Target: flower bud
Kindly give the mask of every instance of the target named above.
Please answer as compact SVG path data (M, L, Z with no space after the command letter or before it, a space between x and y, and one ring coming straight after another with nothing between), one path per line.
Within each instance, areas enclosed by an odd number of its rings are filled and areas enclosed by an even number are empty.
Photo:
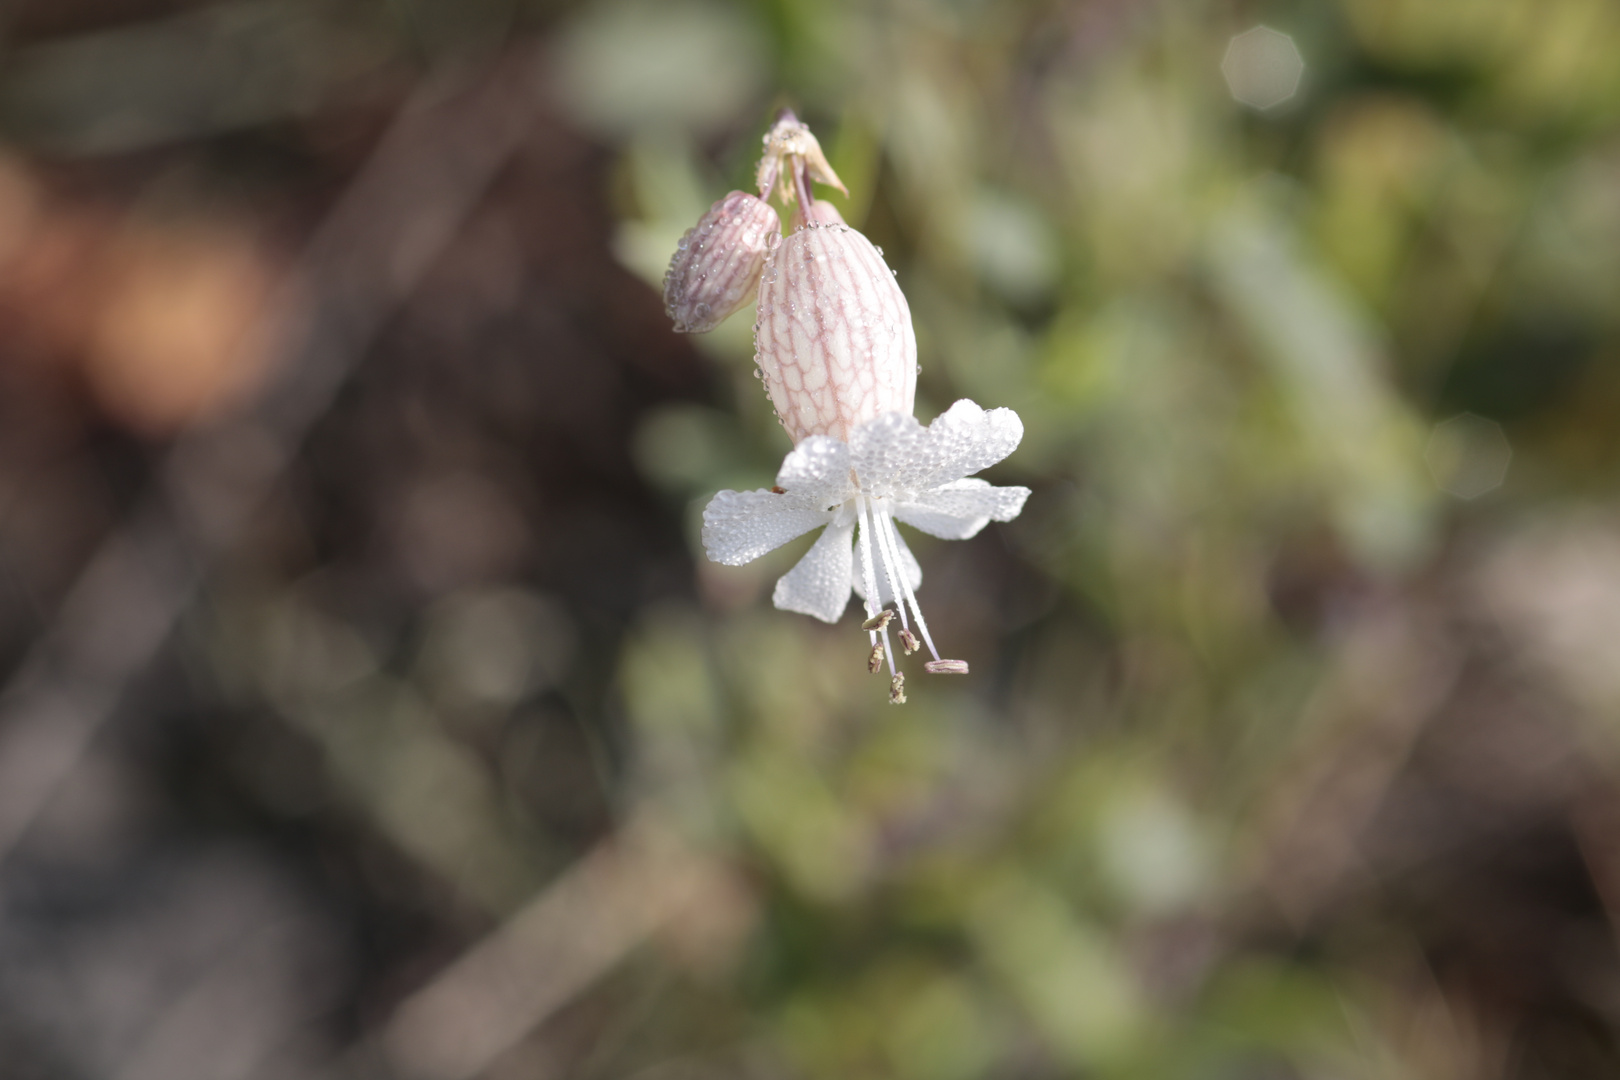
M844 225L845 221L835 206L824 200L816 200L804 211L808 221L818 224L827 225Z
M768 253L780 238L780 220L776 212L759 197L735 190L714 204L695 226L681 238L664 279L665 306L677 332L706 333L745 304L758 282Z
M769 256L760 286L755 358L781 422L795 444L816 433L847 441L851 431L865 421L888 412L912 413L917 373L917 349L907 302L878 251L862 234L846 226L809 224L781 242Z

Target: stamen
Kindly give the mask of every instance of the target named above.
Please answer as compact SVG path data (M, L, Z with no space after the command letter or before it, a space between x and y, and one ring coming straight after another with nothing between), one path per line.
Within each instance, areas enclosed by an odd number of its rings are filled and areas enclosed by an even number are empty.
M860 550L863 574L863 581L867 595L865 607L869 619L877 616L880 607L872 549L873 539L868 535L869 531L864 494L856 496L858 518L858 545ZM869 639L876 648L880 633L885 646L889 643L886 626L869 632ZM884 651L892 675L894 669L892 649L884 647Z
M857 495L858 533L858 544L862 566L864 589L866 593L865 608L868 617L872 618L877 616L880 605L872 550L872 540L869 533L864 495ZM871 641L876 642L876 630L872 632Z
M874 534L883 569L890 583L892 597L901 621L902 628L909 630L900 578L900 561L897 551L890 542L890 538L879 523L879 512L875 497L869 510L872 519Z
M870 631L885 629L894 617L895 612L889 609L885 609L875 616L866 620L862 625L862 629Z
M906 603L910 606L915 617L917 627L935 662L941 662L940 655L933 642L914 592L907 578L902 577L900 581ZM895 526L887 510L880 514L886 541L898 552L898 540L894 533Z
M900 576L897 570L898 560L891 552L892 545L885 544L885 533L879 525L879 514L874 497L870 506L865 505L865 497L861 496L862 512L861 528L864 532L869 526L872 530L884 572L889 581L891 593L902 622L902 633L909 633L905 626L906 617L901 595ZM891 675L896 674L892 647L889 651L889 666ZM886 646L889 640L886 620L882 632ZM890 614L886 609L884 615Z

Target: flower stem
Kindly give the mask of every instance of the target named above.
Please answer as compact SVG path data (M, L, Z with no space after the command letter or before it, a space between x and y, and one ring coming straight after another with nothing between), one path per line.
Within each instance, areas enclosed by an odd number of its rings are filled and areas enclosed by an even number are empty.
M795 229L801 228L810 221L810 207L814 200L811 191L811 185L807 176L807 166L803 157L796 155L790 155L789 162L797 195L797 199L793 215L793 225Z

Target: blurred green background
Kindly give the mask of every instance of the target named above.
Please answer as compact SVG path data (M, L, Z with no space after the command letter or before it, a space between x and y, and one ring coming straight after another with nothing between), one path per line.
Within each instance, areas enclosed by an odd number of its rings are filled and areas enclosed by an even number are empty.
M7 8L0 72L0 647L14 673L0 728L0 973L0 1075L33 1078L1130 1078L1134 1080L1540 1080L1620 1077L1620 185L1620 8L1607 0L1323 0L1283 3L389 0L56 0ZM703 560L699 513L714 490L768 486L788 446L755 379L747 310L702 339L671 333L657 287L677 239L726 190L748 187L762 132L784 104L808 121L852 194L828 197L883 249L911 305L920 347L919 419L962 397L1019 411L1027 438L988 478L1034 489L1023 516L957 545L911 535L935 637L973 676L913 680L903 709L864 671L865 635L772 610L769 590L810 539L735 570ZM78 727L31 703L65 701Z

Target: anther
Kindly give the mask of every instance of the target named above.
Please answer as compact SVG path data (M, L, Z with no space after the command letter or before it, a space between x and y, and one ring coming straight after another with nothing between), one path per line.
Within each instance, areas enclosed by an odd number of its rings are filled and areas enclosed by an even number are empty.
M916 638L908 628L902 628L899 632L900 640L902 644L905 655L911 655L919 650L920 645Z
M967 661L948 659L941 659L924 663L925 671L932 674L968 674L970 669Z
M886 628L896 613L891 609L885 609L879 613L863 622L861 629L868 631L880 631Z
M874 674L878 673L883 664L885 655L882 643L874 643L868 659L868 672Z
M904 690L904 673L896 673L891 680L889 698L890 704L903 704L907 701Z

